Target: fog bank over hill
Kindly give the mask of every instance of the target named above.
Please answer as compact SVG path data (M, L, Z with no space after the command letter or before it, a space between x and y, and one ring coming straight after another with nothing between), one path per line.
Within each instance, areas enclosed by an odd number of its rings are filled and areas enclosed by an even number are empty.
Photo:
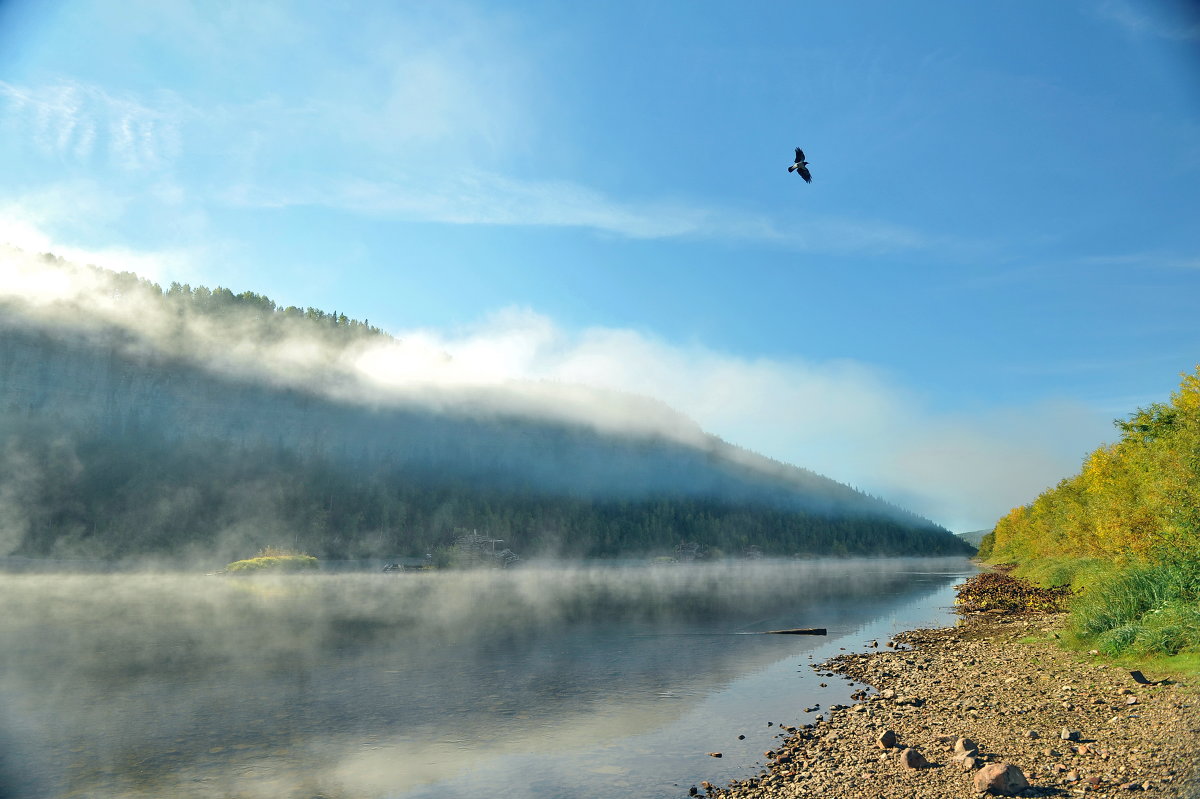
M250 546L283 542L337 557L419 552L449 544L456 530L482 528L528 551L589 555L668 550L683 539L727 555L754 546L779 554L959 552L962 544L935 524L806 470L774 462L707 435L689 419L652 399L555 382L517 381L455 360L426 341L394 339L368 323L310 308L280 308L262 295L174 284L165 290L133 275L74 265L49 256L5 253L10 279L0 291L0 423L10 478L0 486L0 543L7 552L131 557L149 552L236 553Z
M512 380L499 371L480 367L487 362L486 353L467 364L454 359L427 338L394 339L378 329L336 313L320 319L315 308L276 309L273 302L258 295L207 292L192 302L163 303L158 287L127 272L119 273L0 246L6 273L0 296L21 317L68 334L115 342L123 354L186 360L216 375L300 390L338 401L370 407L422 406L434 410L483 415L525 416L573 422L607 432L656 435L699 446L707 439L696 423L651 398L561 383Z

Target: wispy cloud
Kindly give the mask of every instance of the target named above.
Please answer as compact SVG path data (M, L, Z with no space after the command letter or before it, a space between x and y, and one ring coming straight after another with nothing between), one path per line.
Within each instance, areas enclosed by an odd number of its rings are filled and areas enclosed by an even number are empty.
M1110 254L1108 255L1086 256L1078 258L1077 262L1084 265L1105 266L1127 266L1135 268L1156 268L1174 270L1200 270L1200 255L1191 255L1158 251L1148 251L1146 252Z
M0 101L3 105L6 122L18 139L28 141L43 155L77 163L87 162L94 158L103 158L110 164L129 171L160 170L179 155L180 143L178 108L153 107L130 97L117 97L96 86L74 81L64 81L30 88L0 81Z
M528 46L502 16L459 7L428 14L399 11L376 14L370 26L349 26L335 42L320 25L321 16L294 18L285 26L267 12L205 14L192 2L166 5L141 3L136 17L110 33L132 46L153 30L166 29L195 63L222 56L207 67L232 80L235 66L253 77L218 106L206 105L201 95L133 96L70 80L36 88L0 83L0 101L8 105L15 131L44 155L77 163L108 162L132 176L148 179L167 166L189 174L188 201L198 205L252 207L317 206L401 220L437 224L577 228L633 239L723 239L757 242L815 252L888 252L930 249L941 245L931 234L894 222L828 214L784 221L770 209L739 207L706 198L659 194L619 195L573 173L571 155L539 170L534 149L546 140L536 120L553 118L555 98L539 96L540 79ZM287 80L261 84L284 63L292 65Z
M676 199L622 200L580 183L557 180L524 180L482 171L467 173L454 170L435 179L427 177L389 181L351 177L326 186L308 185L289 188L241 183L223 194L223 200L235 206L281 208L292 206L319 206L408 221L464 225L574 227L635 239L722 239L752 241L808 251L839 253L854 252L882 253L958 246L946 239L888 221L817 215L785 221L772 215Z
M1156 15L1147 11L1145 5L1136 5L1126 0L1107 0L1098 6L1098 12L1101 16L1114 22L1135 35L1180 41L1193 41L1200 40L1200 23L1189 3L1181 2L1177 5L1179 12L1176 16L1177 23L1173 24L1166 19L1166 15Z
M632 238L662 238L700 235L717 237L732 236L782 240L783 235L767 218L676 202L660 201L624 202L584 185L567 181L523 180L487 172L453 172L439 178L387 181L350 177L327 187L307 186L292 190L259 186L239 186L227 196L232 203L252 206L281 207L292 205L324 205L366 214L410 220L469 225L581 227Z

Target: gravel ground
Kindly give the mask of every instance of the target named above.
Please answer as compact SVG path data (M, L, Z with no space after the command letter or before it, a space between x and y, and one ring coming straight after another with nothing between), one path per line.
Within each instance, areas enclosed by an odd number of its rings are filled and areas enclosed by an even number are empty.
M869 653L844 655L816 667L823 675L839 674L862 683L858 705L826 708L816 724L789 729L777 748L765 754L769 765L758 777L719 787L704 783L698 794L729 799L760 797L838 797L923 798L979 797L976 781L1008 764L1016 766L1029 785L1008 784L1010 796L1135 795L1200 799L1200 693L1195 685L1167 681L1154 685L1140 684L1124 669L1104 663L1099 657L1066 652L1053 645L1054 632L1064 621L1060 614L1008 616L982 613L966 615L954 628L913 630ZM878 739L888 731L896 741Z

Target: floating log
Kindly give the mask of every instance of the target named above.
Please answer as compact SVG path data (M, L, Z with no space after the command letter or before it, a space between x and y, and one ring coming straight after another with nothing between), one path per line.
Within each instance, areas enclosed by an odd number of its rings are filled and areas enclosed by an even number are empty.
M791 629L764 631L763 634L798 635L819 635L823 636L827 634L826 628L797 628Z

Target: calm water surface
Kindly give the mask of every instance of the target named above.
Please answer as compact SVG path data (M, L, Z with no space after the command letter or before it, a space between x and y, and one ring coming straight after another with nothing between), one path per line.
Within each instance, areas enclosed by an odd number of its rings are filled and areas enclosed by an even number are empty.
M954 582L973 571L965 559L775 562L653 567L541 567L508 572L405 574L337 574L265 579L162 574L0 574L0 797L210 797L454 799L458 797L681 797L702 779L718 783L753 774L781 724L810 722L805 706L848 702L851 683L817 675L809 665L905 629L950 622ZM743 634L790 627L827 627L825 638Z

